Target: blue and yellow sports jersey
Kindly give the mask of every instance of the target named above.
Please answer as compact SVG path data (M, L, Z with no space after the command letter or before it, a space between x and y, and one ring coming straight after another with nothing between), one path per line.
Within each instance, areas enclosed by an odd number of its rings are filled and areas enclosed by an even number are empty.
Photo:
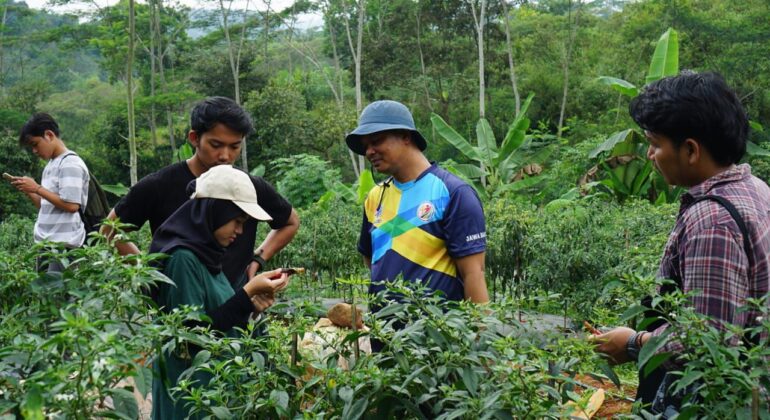
M449 300L462 300L464 296L463 281L458 275L453 259L483 252L486 248L485 220L480 200L473 188L449 172L434 164L413 181L403 184L393 180L380 184L370 191L364 205L364 215L358 249L365 256L371 258L371 278L370 293L376 293L384 288L382 282L394 280L400 275L408 281L423 280L431 290L441 290Z

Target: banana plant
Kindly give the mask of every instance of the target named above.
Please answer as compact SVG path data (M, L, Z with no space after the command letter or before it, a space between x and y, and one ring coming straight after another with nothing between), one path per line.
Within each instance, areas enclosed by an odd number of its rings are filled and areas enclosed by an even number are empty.
M324 209L328 209L329 204L334 198L338 197L347 202L354 202L360 205L364 202L370 190L376 185L371 170L365 169L360 175L358 180L352 185L347 185L339 181L335 181L332 185L326 185L327 191L318 199L317 204Z
M636 129L630 128L609 135L607 140L589 153L591 159L602 159L581 178L579 185L603 186L610 190L620 202L631 197L645 197L657 203L673 202L681 194L682 188L670 188L659 174L653 170L653 166L646 156L647 145L642 136ZM670 27L659 39L656 45L645 80L648 84L669 76L679 74L679 56L678 33ZM597 79L623 95L633 98L639 94L640 89L628 81L612 77L603 76ZM593 183L599 177L600 169L605 178Z
M520 111L510 125L506 134L499 147L489 123L485 118L481 118L476 125L477 146L473 145L435 113L431 115L431 121L435 130L464 156L476 164L469 164L457 163L450 160L442 163L443 167L454 173L474 186L482 198L508 191L513 191L531 186L540 181L537 176L516 180L520 170L526 163L521 150L527 139L526 133L530 125L530 119L525 115L534 95L530 94L523 104Z
M683 191L681 187L670 188L660 174L654 171L651 163L646 157L647 146L641 134L635 129L626 129L610 135L607 140L588 154L590 158L597 158L602 154L603 160L589 170L580 180L579 185L602 185L610 189L617 198L622 201L631 196L645 197L658 204L675 202ZM656 45L645 80L647 84L679 73L679 56L678 33L670 27L660 38ZM639 94L640 88L627 81L613 77L603 76L597 79L623 95L633 98ZM747 154L751 156L770 156L770 152L751 142L747 142ZM607 177L594 184L589 183L596 179L600 168ZM752 127L756 132L757 124L752 122ZM610 151L608 157L602 153Z

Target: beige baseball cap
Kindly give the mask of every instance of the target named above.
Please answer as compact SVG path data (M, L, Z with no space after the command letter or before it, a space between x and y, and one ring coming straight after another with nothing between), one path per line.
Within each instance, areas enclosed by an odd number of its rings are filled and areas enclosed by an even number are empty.
M210 169L197 178L195 192L191 195L190 199L203 198L211 198L227 200L231 201L235 204L250 216L258 220L267 221L273 220L271 216L262 208L257 204L257 194L249 175L242 171L234 168L230 165L219 165Z

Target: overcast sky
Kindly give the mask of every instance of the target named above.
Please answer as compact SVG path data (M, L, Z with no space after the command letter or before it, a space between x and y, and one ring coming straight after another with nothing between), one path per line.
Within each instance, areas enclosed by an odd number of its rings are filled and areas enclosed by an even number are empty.
M93 8L92 2L80 1L75 0L74 5L50 7L47 0L24 0L29 7L36 9L47 9L56 12L72 12L80 10L87 10ZM177 0L178 3L182 4L194 9L198 8L219 8L219 2L215 0ZM315 26L320 26L323 22L321 16L317 15L301 15L298 22L298 27L305 28ZM280 11L287 7L291 6L293 0L272 0L270 6L273 11ZM260 0L250 0L248 3L249 10L258 10L262 11L266 9L266 5L264 1ZM232 9L244 9L247 5L247 0L233 0ZM117 3L117 0L94 0L95 3L102 7L111 5ZM225 0L226 7L229 0ZM145 1L139 1L141 4Z

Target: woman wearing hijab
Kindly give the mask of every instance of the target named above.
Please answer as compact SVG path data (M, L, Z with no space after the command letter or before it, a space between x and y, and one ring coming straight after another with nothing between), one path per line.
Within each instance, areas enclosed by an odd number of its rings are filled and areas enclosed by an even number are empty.
M182 305L196 306L211 319L210 328L232 337L237 335L236 327L245 328L250 314L256 309L262 310L272 304L274 293L288 285L288 278L280 269L263 273L252 278L241 288L234 290L222 271L222 259L225 249L242 233L243 225L251 216L259 220L273 220L257 203L256 192L247 174L228 165L220 165L210 169L197 179L195 190L190 200L180 207L155 233L150 252L168 254L169 258L163 262L162 272L176 284L163 284L159 286L157 302L167 312ZM189 412L183 400L174 402L169 395L168 388L176 386L179 375L190 366L194 354L182 354L178 351L161 355L162 360L154 363L153 398L152 419L177 419L188 418ZM201 372L191 377L201 385L207 384L210 378Z

